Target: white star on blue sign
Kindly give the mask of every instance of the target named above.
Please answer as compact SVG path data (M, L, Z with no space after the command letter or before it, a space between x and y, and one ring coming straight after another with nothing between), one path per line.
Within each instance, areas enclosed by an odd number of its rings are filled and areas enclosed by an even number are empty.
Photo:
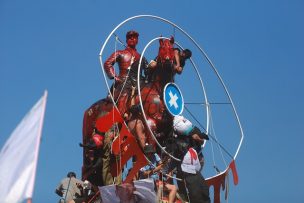
M184 103L183 98L181 92L176 84L172 83L169 83L165 86L164 91L164 102L167 109L173 116L180 115L183 111Z

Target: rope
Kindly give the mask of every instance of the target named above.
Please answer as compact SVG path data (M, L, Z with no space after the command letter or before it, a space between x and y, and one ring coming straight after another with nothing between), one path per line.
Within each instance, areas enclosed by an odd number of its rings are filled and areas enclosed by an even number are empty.
M219 143L216 135L213 122L211 109L210 109L211 131L213 132L208 135L208 136L212 138L215 143L216 143L221 155L223 161L226 167L227 167L227 163L225 159L223 154L223 150L233 159L232 155ZM217 173L220 173L220 171L216 165L215 157L214 146L213 148L213 144L211 141L211 148L212 154L213 166ZM200 126L201 127L206 131L204 127L202 125L195 117L185 105L185 108L187 111L192 117ZM228 104L226 103L212 103L215 104Z
M114 48L115 46L114 50L115 56L115 61L117 57L117 38L118 38L116 35L115 40L115 44ZM115 78L115 74L114 75L114 81L113 85L114 83L113 94L111 95L114 95L115 91L115 85L116 81ZM112 123L113 123L115 118L114 117L114 112L113 110L112 117ZM113 133L114 131L114 136L116 136L116 130L114 126ZM116 171L117 169L116 173L118 176L119 172L117 167ZM118 166L117 158L115 158L115 161ZM119 147L121 143L120 144L120 140L119 138L121 137L118 137L119 141ZM112 180L115 182L115 179ZM120 158L120 153L119 156ZM113 72L115 73L115 71ZM118 136L120 136L119 134ZM120 164L119 165L120 167Z
M119 168L121 169L120 173L119 177L120 175L121 183L123 178L122 173L122 150L118 150L120 151L119 156L119 165L120 167ZM120 138L121 134L119 132L119 146L121 146L121 139ZM119 131L117 124L115 124L115 128L118 133Z
M207 135L211 138L212 138L213 141L219 145L219 147L223 149L223 150L227 155L233 159L234 159L233 157L223 145L212 135L210 134ZM192 117L199 125L199 126L205 130L206 132L206 130L203 126L196 118L189 110L186 106L184 106L187 111Z
M116 101L115 101L116 103L119 99L122 93L126 83L129 77L130 69L131 71L131 66L134 62L134 56L132 56L130 66L128 67L128 71L127 76L126 76L122 87Z
M164 178L162 174L161 179L162 184L161 193L161 199L163 199L164 191L164 185L165 187L164 182ZM163 160L163 151L161 151L161 160ZM162 162L162 164L163 164L163 163ZM159 187L160 187L160 186L159 185Z
M163 175L178 181L182 181L184 180L170 175L168 174L163 174Z
M189 192L187 186L186 181L187 180L183 179L186 190L188 201L191 203L190 201Z
M129 72L130 74L131 67L134 62L135 56L134 57L132 52L131 54L132 56L131 60L130 65L128 68L128 72L123 84L123 85L115 102L116 103L118 102L121 96L126 84L129 77ZM114 34L115 38L115 60L117 57L117 42L118 42L125 47L127 47L119 38L116 34ZM121 158L122 154L120 149L119 158L119 166L120 170L122 166L122 162ZM115 125L114 129L114 133L116 136L116 134L119 130L117 125ZM113 86L113 90L112 95L114 95L115 91L115 77L114 79ZM119 142L119 146L121 146L120 133L118 136ZM123 178L123 174L121 174L121 182ZM119 174L120 173L117 168L117 174ZM113 113L113 122L114 120L114 111ZM117 161L116 159L116 163L117 165Z
M173 27L173 36L175 40L175 38L176 30L174 25Z
M121 169L121 164L122 166L121 159L121 150L119 150L119 164L117 158L114 158L117 160L115 160L117 165L118 165L120 166L115 170L117 170L116 172L119 178L119 174L122 182L122 176L121 171L118 170L119 167ZM112 127L114 134L115 137L118 134L119 144L119 146L121 146L120 133L119 134L117 133L119 132L118 127L115 123L113 127L113 129ZM115 47L114 51L115 55L115 61L117 57L117 43L119 40L117 39L119 39L117 35L116 34L115 41ZM112 122L113 124L115 119L114 115L114 112L113 110L112 118ZM113 94L112 94L113 96L115 92L115 88L114 87L113 89ZM115 184L116 179L115 177L113 181ZM116 82L114 77L114 86L115 87L115 82ZM116 102L118 101L119 97L118 97Z
M115 90L115 85L116 87L115 82L116 84L115 75L115 68L113 65L114 71L114 78L112 91L112 95L114 96ZM116 61L117 53L117 46L116 48L117 44L115 39L114 48L114 56Z
M213 122L213 118L211 108L210 109L210 116L211 124L211 128L214 134L214 137L217 139L214 126ZM223 154L223 151L222 150L219 146L218 144L217 146L219 150L223 161L226 167L227 167L227 164Z
M222 105L227 104L231 105L231 103L227 102L208 102L209 105ZM184 102L185 104L196 105L208 105L204 102Z
M69 191L70 184L71 180L72 177L69 177L69 180L67 189L64 200L64 203L66 203L67 194Z
M212 155L213 167L216 167L215 156L213 144L213 142L211 142L211 149Z
M114 37L115 35L115 40L120 43L120 44L126 48L127 47L116 34L117 33L113 33Z
M204 129L205 132L206 130L205 128L198 120L191 112L187 107L188 106L184 106L186 110L191 116L199 125L200 127Z
M131 67L134 62L134 58L135 58L131 52L132 57L130 65L128 68L128 72L122 87L118 96L115 102L116 103L119 99L127 81L129 77L129 72L130 74ZM116 59L117 43L118 42L124 46L126 49L127 47L119 38L116 34L114 34L115 38L115 59ZM115 77L114 79L114 85L115 83ZM114 96L114 91L113 94Z

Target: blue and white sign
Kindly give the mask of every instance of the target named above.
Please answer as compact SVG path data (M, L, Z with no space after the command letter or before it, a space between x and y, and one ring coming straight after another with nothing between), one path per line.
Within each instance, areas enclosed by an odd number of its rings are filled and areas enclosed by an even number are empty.
M168 83L164 88L164 94L163 96L165 105L168 111L174 116L180 115L183 111L184 106L184 102L183 97L180 90L176 84L172 83Z

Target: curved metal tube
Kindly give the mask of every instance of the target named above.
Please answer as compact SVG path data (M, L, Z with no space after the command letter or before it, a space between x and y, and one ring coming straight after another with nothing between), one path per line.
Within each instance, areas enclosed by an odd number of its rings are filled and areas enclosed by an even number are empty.
M109 85L106 79L106 75L104 69L102 59L102 54L104 50L106 45L108 42L110 38L116 30L129 21L139 18L150 18L159 20L167 23L173 26L182 32L185 36L189 38L200 51L201 53L206 59L212 68L216 75L220 81L231 104L236 119L240 130L241 136L241 138L235 154L233 159L236 159L243 141L244 135L240 120L238 115L233 101L223 80L214 65L205 52L198 44L188 33L178 26L170 21L161 17L153 15L139 15L128 18L116 26L108 36L105 41L102 47L100 52L99 57L107 88L110 90ZM110 96L116 108L118 107L115 104L113 96L110 93ZM208 105L208 102L205 103Z

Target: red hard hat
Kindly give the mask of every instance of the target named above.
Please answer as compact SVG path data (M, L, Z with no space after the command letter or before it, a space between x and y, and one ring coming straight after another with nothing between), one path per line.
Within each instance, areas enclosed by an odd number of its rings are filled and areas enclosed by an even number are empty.
M104 138L105 137L98 134L94 134L92 137L93 140L96 145L97 148L100 148L103 144Z

